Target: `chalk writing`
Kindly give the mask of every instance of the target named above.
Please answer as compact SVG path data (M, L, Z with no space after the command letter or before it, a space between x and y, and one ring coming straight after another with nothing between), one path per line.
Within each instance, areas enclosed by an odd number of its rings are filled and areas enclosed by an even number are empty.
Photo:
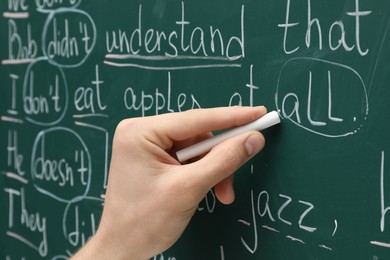
M281 110L282 116L296 125L308 131L327 137L342 137L355 134L363 125L367 117L369 110L368 96L365 84L358 72L347 66L333 62L312 58L295 58L286 62L280 71L275 98L277 108ZM351 84L344 84L338 83L334 77L334 73L343 73L348 74ZM299 65L301 74L294 73L294 80L291 80L290 69ZM346 99L350 100L348 106L344 106L336 111L335 107L341 107L335 102L341 102ZM326 71L326 84L318 85L319 79L323 77L323 71ZM322 119L313 117L314 114L319 115L324 115ZM307 86L307 90L300 89ZM312 65L316 63L316 68ZM300 90L295 93L294 90Z
M38 10L42 11L47 10L51 10L61 8L72 7L74 8L78 6L81 2L81 0L35 0L35 4Z
M254 241L252 247L248 244L247 240L241 237L241 242L245 249L253 255L258 249L258 241L259 233L257 225L257 215L262 218L268 218L268 220L275 224L279 221L281 223L289 226L296 225L302 230L312 233L317 232L317 227L308 226L303 224L306 218L310 218L309 214L314 210L315 210L315 206L311 203L306 201L300 200L296 203L291 196L280 194L278 196L284 200L278 207L278 209L275 215L278 218L275 218L271 210L270 205L270 197L268 191L261 191L257 197L257 204L256 202L255 195L253 190L251 190L251 195L252 223L246 223L245 225L252 227ZM299 219L294 223L287 217L283 215L288 207L292 207L296 208L296 205L291 205L297 203L306 206L306 209L299 213ZM302 240L290 235L286 235L287 239L304 244L306 243ZM266 230L281 234L280 231L272 227L265 225L261 226Z
M216 197L213 190L210 190L207 194L203 201L198 205L198 211L204 211L205 209L204 204L206 205L206 209L208 213L213 213L215 209L216 203Z
M8 22L8 60L3 62L3 64L12 63L16 63L21 62L21 63L30 61L36 58L38 53L38 46L36 40L32 38L32 31L31 24L27 23L27 33L24 37L19 33L18 25L14 20L10 19Z
M12 82L11 89L12 89L11 94L11 108L6 111L10 114L16 115L18 114L17 107L17 100L16 96L17 90L17 81L19 80L19 76L15 74L11 74L9 75Z
M181 93L177 95L176 104L171 101L175 99L172 96L171 78L171 74L172 73L168 72L168 79L166 92L165 96L159 88L155 89L154 94L146 93L143 89L140 94L136 93L135 90L139 88L127 87L124 93L124 105L127 110L140 111L142 116L145 116L147 112L151 112L156 115L161 114L161 111L167 111L172 112L177 111L181 112L190 108L200 108L199 102L197 100L194 95L191 94Z
M9 202L9 207L8 228L11 230L7 232L8 236L15 238L29 246L39 252L40 256L46 256L48 252L47 228L46 221L46 217L41 216L40 212L30 213L27 207L26 200L25 192L23 188L19 190L13 189L5 189L4 191L8 194ZM36 242L30 241L25 238L25 235L18 234L11 231L17 225L22 226L26 228L29 232L33 233L37 233L41 235L41 240ZM20 204L20 217L15 219L15 206ZM16 219L20 220L16 223Z
M18 132L9 130L8 132L8 136L7 157L7 166L8 166L14 169L18 175L23 176L25 175L25 171L22 167L23 159L24 161L24 157L20 152L19 154L18 136Z
M384 159L385 154L384 151L382 151L381 156L381 169L380 171L381 175L380 182L381 202L381 217L380 226L381 232L384 232L385 230L385 225L386 215L390 208L385 206L385 177L385 157Z
M29 6L26 2L26 0L8 0L8 10L13 12L28 11L29 7Z
M385 198L386 193L385 192L386 188L385 183L385 151L381 151L380 175L380 202L381 210L380 208L381 213L380 224L380 230L382 234L386 231L386 217L387 213L390 209L390 207L386 207ZM390 248L390 242L376 241L370 241L371 244L377 246L386 248Z
M96 27L91 17L85 12L75 9L68 9L64 8L56 11L52 11L49 15L43 29L43 52L50 62L61 67L76 67L84 63L94 48L96 41Z
M89 151L84 142L77 133L69 129L59 127L42 131L38 135L33 146L31 168L31 174L37 190L59 201L66 202L70 201L75 197L87 194L90 186L91 176L91 160ZM56 140L67 140L68 146L68 151L55 152L57 148ZM67 153L71 156L65 159L61 153Z
M225 37L221 29L215 28L211 25L207 29L197 26L191 30L190 27L191 22L186 20L185 15L185 5L183 1L181 4L181 18L174 23L180 27L170 32L160 31L153 28L145 29L143 25L142 10L142 5L139 5L138 12L138 24L137 28L130 32L121 29L106 32L106 47L108 54L106 57L116 61L104 61L107 65L123 67L133 67L152 70L172 70L193 69L223 67L240 67L240 64L229 63L232 61L240 59L245 57L245 6L241 6L240 32L239 36L235 36ZM160 61L161 63L172 58L191 62L192 64L180 66L154 65L142 64L132 61L143 60ZM223 61L223 63L213 63L213 61ZM188 43L187 41L187 33L190 35ZM193 64L194 60L202 63ZM113 51L117 54L112 55Z
M27 69L23 87L23 105L24 111L27 115L26 119L32 123L39 125L43 125L47 126L56 124L62 120L65 115L68 105L68 88L65 75L62 69L51 65L44 59L39 59L29 65Z
M254 94L256 90L259 90L259 86L254 85L253 75L253 71L254 67L252 64L250 67L249 79L249 83L248 83L245 85L247 89L245 90L249 90L249 104L250 106L254 106L255 105L254 100ZM241 106L246 103L248 103L243 100L243 95L238 92L235 92L231 97L229 102L229 106L237 105Z
M83 112L91 112L92 114L96 114L96 112L102 112L107 109L107 105L103 105L100 88L103 85L104 81L100 79L99 68L96 64L95 71L95 78L91 81L92 87L78 87L76 91L75 90L74 101L75 107L78 111Z
M72 248L71 251L73 251L85 244L91 236L93 236L96 232L98 222L100 218L100 214L101 204L103 200L100 198L86 197L81 200L77 202L71 202L66 206L62 220L63 222L62 226L64 235ZM86 212L85 206L82 205L88 203L89 207L94 206L99 211L95 212L91 211L90 212Z
M361 18L368 16L373 12L371 11L360 11L360 0L355 0L355 10L350 12L346 12L346 15L354 18L355 28L354 43L347 43L346 38L346 31L345 24L342 20L336 21L331 25L328 31L328 46L331 51L335 51L341 48L348 52L356 49L360 56L366 56L370 50L365 48L363 49L361 45ZM307 23L305 28L307 28L305 36L301 38L305 40L305 44L308 49L312 47L312 31L316 30L318 37L318 49L323 50L323 31L321 21L317 18L312 18L312 13L311 0L308 0L307 11ZM284 28L283 49L286 54L292 54L296 52L300 49L300 46L289 48L289 31L300 25L300 22L290 22L291 4L291 0L287 0L287 6L286 10L285 23L277 25Z
M122 1L52 0L6 0L0 7L2 44L0 48L0 122L0 202L4 211L4 221L0 221L0 258L26 260L31 258L68 259L95 234L98 227L108 181L110 151L116 123L125 118L156 115L213 106L266 105L269 110L278 109L283 121L281 125L264 133L268 145L250 162L249 175L239 173L235 182L236 202L229 206L221 206L213 189L208 192L197 208L194 218L183 237L174 247L153 257L154 260L198 258L223 259L248 259L261 257L266 260L286 258L297 259L317 258L336 259L364 258L376 260L387 259L390 242L387 238L390 203L388 199L385 149L388 145L387 131L388 71L387 59L390 25L387 19L390 5L384 2L363 0L324 1L314 0L285 0L278 3L251 0L242 2L222 1ZM380 156L376 153L378 144L382 145ZM307 137L308 142L295 142ZM354 196L362 199L355 203Z
M164 259L171 260L176 260L176 258L171 256L167 257L165 255L165 258L163 253L158 255L157 255L153 257L153 260L166 260Z

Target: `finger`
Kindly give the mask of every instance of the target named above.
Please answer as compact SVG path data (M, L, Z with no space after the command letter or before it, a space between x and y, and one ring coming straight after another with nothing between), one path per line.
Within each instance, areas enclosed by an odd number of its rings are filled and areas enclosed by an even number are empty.
M176 141L174 145L175 146L171 148L176 152L179 150L183 149L190 146L203 141L212 137L213 137L213 134L211 132L207 132L195 136L191 138L181 141Z
M218 183L216 185L214 188L215 194L219 201L224 204L228 205L234 202L235 196L233 185L234 179L234 174L232 174L225 179Z
M204 185L209 185L204 188L211 188L232 174L246 162L263 148L265 141L263 136L260 132L253 131L231 138L214 147L205 157L190 165L203 170L197 173L203 176L199 179L204 180Z
M213 134L209 132L207 133L201 134L189 139L182 141L175 142L173 146L169 149L167 151L171 156L177 160L176 156L176 152L184 148L200 142L210 138L214 135ZM196 161L202 158L203 158L204 155L199 155L201 156L197 156L187 161L187 163L195 162Z
M172 144L172 140L180 141L188 139L203 133L215 131L241 125L248 123L263 116L266 112L266 107L236 107L227 107L221 108L201 109L191 110L181 113L165 114L158 118L154 117L155 122L158 126L158 135L160 138L161 145L164 145L167 150ZM167 136L168 140L163 138Z

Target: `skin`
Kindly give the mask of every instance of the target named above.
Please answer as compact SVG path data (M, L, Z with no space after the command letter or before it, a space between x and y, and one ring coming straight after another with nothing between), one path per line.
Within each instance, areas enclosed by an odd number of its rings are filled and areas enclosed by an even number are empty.
M201 109L141 118L125 119L118 125L114 136L109 178L102 218L97 232L90 240L72 259L148 259L166 250L178 240L194 214L198 205L212 187L220 202L228 205L234 201L233 179L234 172L263 148L265 139L260 132L252 131L231 138L217 145L205 155L180 165L175 156L176 151L210 137L211 132L245 124L262 116L267 112L264 107L232 107L224 108Z

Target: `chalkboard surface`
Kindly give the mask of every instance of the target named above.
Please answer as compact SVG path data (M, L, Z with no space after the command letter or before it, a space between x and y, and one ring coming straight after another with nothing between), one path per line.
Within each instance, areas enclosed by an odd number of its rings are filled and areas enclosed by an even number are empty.
M0 2L0 125L0 258L9 260L20 259L66 259L96 231L104 202L113 133L117 123L125 118L146 116L198 108L235 105L266 105L269 110L279 110L283 120L281 125L265 131L267 145L263 152L237 172L235 182L236 202L228 207L217 202L212 190L208 193L181 239L172 248L153 259L300 259L370 259L375 260L390 259L390 6L387 0L281 0L276 1L170 0L139 1L77 0L5 0Z

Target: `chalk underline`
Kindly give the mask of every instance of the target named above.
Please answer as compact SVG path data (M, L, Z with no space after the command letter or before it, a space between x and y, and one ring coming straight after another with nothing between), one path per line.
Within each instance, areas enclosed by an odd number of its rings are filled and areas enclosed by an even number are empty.
M383 247L390 248L390 243L381 242L377 241L371 241L370 243L373 245L379 246Z
M28 184L29 181L25 178L17 174L16 173L3 171L2 173L7 177L18 181L24 184Z
M143 69L148 70L186 70L193 69L216 68L239 68L243 65L239 63L230 63L237 60L242 56L227 57L223 56L199 56L183 55L179 56L161 55L150 55L128 54L106 54L104 64L117 67L130 67ZM193 63L189 65L176 65L172 66L166 65L149 65L141 64L136 61L158 61L162 62L167 61L190 61ZM202 63L200 64L193 64L194 60ZM217 61L220 63L213 63ZM211 63L207 63L208 60Z
M121 60L126 59L147 60L155 60L153 61L160 60L212 60L229 61L233 61L237 60L242 57L240 56L227 57L223 56L205 56L183 55L179 56L161 55L149 55L129 54L106 54L105 57L107 59L119 59Z
M37 59L30 58L32 59L26 58L28 59L12 59L2 60L1 63L3 65L12 65L25 64L35 62Z
M0 121L12 122L13 123L23 124L25 122L22 120L17 118L6 116L1 116L0 119Z
M35 245L30 241L18 234L14 232L8 231L6 232L7 236L8 236L18 240L23 243L25 244L36 251L39 252L39 250L38 246Z
M130 67L143 69L148 70L167 70L165 71L172 70L184 70L195 69L214 68L239 68L243 65L239 64L214 64L194 65L173 66L155 66L143 65L135 63L121 63L108 61L104 61L105 64L108 65L116 67Z
M73 118L85 118L100 117L104 117L108 118L108 115L104 114L96 113L91 113L89 114L77 114L73 115Z
M4 12L3 15L4 18L19 19L24 19L29 18L29 13L27 12Z

